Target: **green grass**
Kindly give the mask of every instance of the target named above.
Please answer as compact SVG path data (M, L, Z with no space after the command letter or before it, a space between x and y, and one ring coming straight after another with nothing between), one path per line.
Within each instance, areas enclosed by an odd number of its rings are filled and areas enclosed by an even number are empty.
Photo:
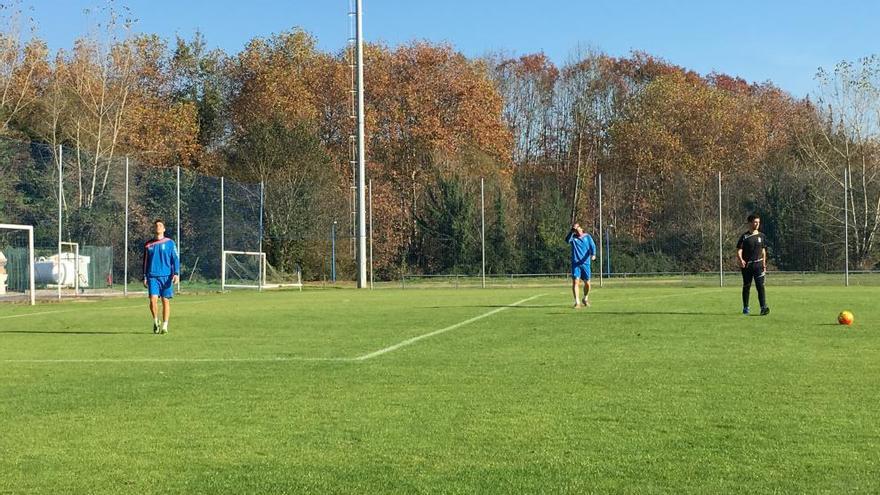
M576 311L569 307L570 294L561 288L378 291L330 290L181 296L175 299L170 334L152 336L145 299L0 306L0 493L875 493L880 491L880 343L876 308L880 287L769 287L768 292L773 312L767 317L739 315L739 288L608 288L594 291L592 309ZM538 294L543 296L367 360L352 359L464 321ZM853 309L857 321L850 329L834 324L838 310Z

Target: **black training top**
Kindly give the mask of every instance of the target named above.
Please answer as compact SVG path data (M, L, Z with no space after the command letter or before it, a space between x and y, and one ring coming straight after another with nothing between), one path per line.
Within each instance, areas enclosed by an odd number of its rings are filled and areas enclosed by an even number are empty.
M741 235L737 244L737 249L742 249L742 257L746 262L761 261L763 258L763 254L762 250L766 248L766 238L762 232L752 234L750 230Z

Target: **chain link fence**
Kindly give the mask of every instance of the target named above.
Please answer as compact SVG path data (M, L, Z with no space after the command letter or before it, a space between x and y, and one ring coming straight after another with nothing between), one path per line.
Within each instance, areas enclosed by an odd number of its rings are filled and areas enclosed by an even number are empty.
M34 225L37 289L40 297L61 297L141 291L143 244L153 236L153 222L160 218L166 225L166 234L178 243L181 259L181 290L215 290L220 288L222 251L232 249L260 251L262 242L262 188L260 183L252 184L200 174L191 170L151 166L123 157L95 161L84 152L64 147L53 148L39 144L2 139L0 143L0 223ZM27 277L26 265L27 249L21 245L21 234L0 234L0 250L9 260L6 265L8 288L19 291ZM61 274L69 263L78 276L66 277Z
M370 211L369 250L369 277L374 287L506 287L568 284L569 253L564 238L573 219L585 226L600 248L593 266L594 281L602 285L686 286L739 285L734 248L751 212L761 215L768 240L771 284L878 284L875 247L855 262L853 245L847 241L847 233L870 234L846 225L852 214L844 200L844 182L775 166L756 176L728 173L666 178L662 196L634 190L625 175L609 172L581 182L580 196L576 201L562 188L536 174L506 185L495 179L446 177L424 192L412 218L386 208L409 204L409 198L394 197L390 185L373 180L379 199L377 211ZM38 269L38 290L48 297L72 295L77 288L60 279L59 270L78 247L84 279L79 294L141 292L143 243L152 237L152 221L162 219L181 252L181 290L219 290L225 251L264 252L277 282L298 278L317 285L351 282L356 275L348 191L329 194L270 183L239 181L175 167L156 167L123 157L96 161L82 150L4 139L0 140L0 223L34 225L37 262L57 269ZM7 287L19 290L26 277L22 235L0 234L0 250L7 258ZM409 240L404 250L399 238Z

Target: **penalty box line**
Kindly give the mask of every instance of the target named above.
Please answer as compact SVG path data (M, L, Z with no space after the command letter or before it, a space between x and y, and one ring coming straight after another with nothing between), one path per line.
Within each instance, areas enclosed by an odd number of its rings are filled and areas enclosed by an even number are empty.
M303 362L362 362L389 353L417 342L461 327L541 297L547 294L539 294L492 310L482 314L444 328L410 338L385 348L353 358L339 357L314 358L293 356L289 357L247 358L137 358L124 359L102 358L92 359L34 359L4 360L0 361L6 363L177 363L242 362L286 362L290 361Z

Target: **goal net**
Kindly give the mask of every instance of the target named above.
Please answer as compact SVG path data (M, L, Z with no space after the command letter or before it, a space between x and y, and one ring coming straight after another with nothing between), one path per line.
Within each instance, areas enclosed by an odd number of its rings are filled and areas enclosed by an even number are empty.
M36 293L35 289L34 244L33 227L28 225L0 224L0 300L28 300L31 304L35 304Z
M265 253L261 252L235 251L223 251L221 286L222 291L232 288L255 289L271 289L289 287L302 288L301 272L298 268L292 273L278 270L268 264Z

